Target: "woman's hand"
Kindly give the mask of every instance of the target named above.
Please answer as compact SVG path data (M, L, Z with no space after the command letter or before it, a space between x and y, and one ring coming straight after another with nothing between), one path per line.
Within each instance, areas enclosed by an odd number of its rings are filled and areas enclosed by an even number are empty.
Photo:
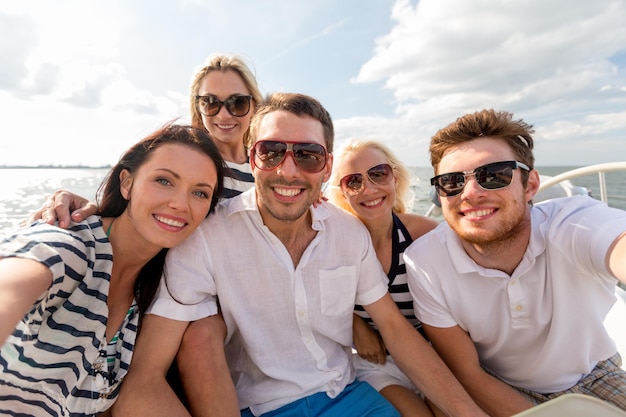
M358 355L362 358L372 363L383 364L386 362L386 347L380 335L368 324L360 317L353 313L353 342Z

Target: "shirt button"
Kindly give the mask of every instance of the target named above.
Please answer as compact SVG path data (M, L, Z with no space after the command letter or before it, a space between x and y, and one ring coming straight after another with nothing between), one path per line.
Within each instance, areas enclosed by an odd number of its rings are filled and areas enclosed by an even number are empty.
M515 308L516 311L520 311L524 308L520 305L516 305Z

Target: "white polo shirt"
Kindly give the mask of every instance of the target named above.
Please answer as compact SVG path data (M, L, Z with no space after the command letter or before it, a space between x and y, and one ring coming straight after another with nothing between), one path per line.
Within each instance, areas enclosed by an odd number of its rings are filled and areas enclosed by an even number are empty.
M511 385L543 393L557 392L570 388L593 369L597 362L616 354L616 348L603 326L604 319L615 300L614 291L617 280L609 274L605 264L607 250L616 237L626 230L626 212L609 207L585 195L554 200L536 205L531 210L532 233L530 243L521 262L511 276L501 271L480 267L464 251L457 236L444 222L432 232L415 241L405 252L409 284L418 318L423 322L432 326L445 328L457 325L469 333L476 347L481 363Z
M355 304L369 305L387 294L383 271L375 255L368 232L358 219L328 203L312 208L312 226L317 233L296 268L285 246L264 225L257 208L255 190L253 189L219 204L216 211L185 242L168 253L166 264L166 286L162 285L149 312L177 320L195 320L215 313L217 293L228 331L226 350L227 358L242 409L248 407L256 414L264 413L311 394L324 391L331 397L337 396L355 378L351 363L352 317Z

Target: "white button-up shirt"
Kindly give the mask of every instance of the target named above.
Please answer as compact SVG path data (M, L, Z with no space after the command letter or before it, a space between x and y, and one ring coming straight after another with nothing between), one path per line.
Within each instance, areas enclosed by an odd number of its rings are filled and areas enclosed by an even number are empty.
M264 225L257 207L255 189L221 203L213 214L181 245L169 252L166 267L167 287L163 284L149 312L178 320L194 320L216 313L216 294L228 329L226 352L241 408L249 407L256 414L268 412L296 400L317 392L326 392L331 398L336 396L355 378L351 363L352 325L354 304L368 305L378 300L386 294L384 274L374 252L368 232L358 219L326 202L312 209L312 227L317 233L296 266L282 242Z

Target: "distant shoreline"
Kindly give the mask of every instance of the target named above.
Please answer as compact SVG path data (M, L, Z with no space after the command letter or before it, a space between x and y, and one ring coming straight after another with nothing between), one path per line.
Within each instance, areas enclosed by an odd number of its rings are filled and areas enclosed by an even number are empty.
M107 169L111 168L111 165L96 166L74 165L39 165L35 166L21 165L0 165L0 169Z

